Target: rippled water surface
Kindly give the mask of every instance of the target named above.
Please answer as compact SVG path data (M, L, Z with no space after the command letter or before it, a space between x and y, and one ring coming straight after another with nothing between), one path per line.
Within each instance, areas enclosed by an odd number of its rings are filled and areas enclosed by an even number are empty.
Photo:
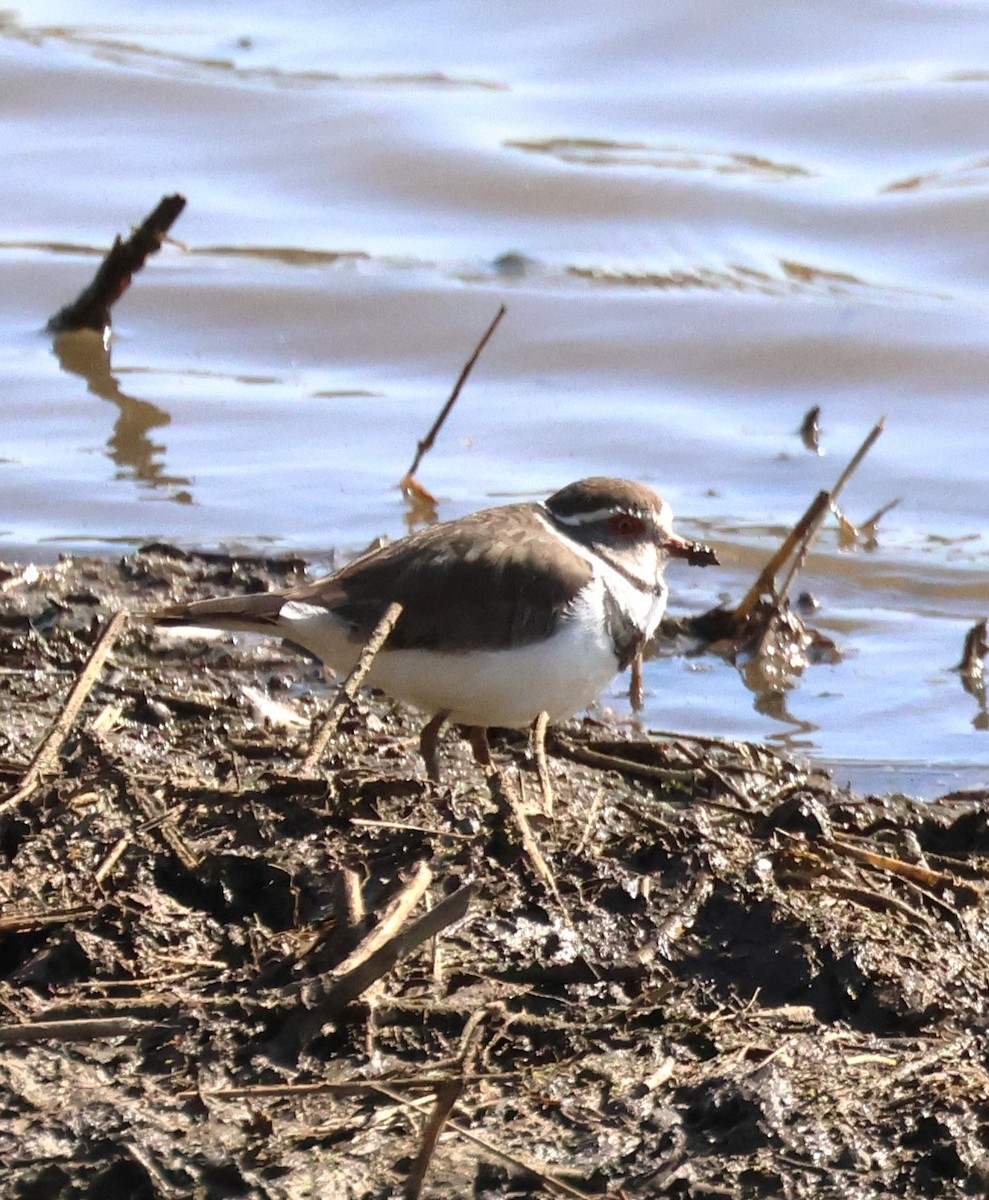
M541 495L584 473L624 474L656 483L675 506L681 530L718 546L722 570L671 572L678 612L737 598L817 491L829 486L879 415L888 426L842 499L853 523L897 499L871 548L843 549L831 521L801 579L821 604L814 620L842 649L839 664L810 667L781 707L763 712L735 669L716 660L676 658L649 664L647 718L653 726L769 739L835 764L839 779L924 793L989 783L989 718L953 671L967 629L988 612L985 463L989 446L989 52L983 3L685 1L589 5L556 3L224 4L162 2L137 14L131 4L40 3L0 14L0 321L5 418L0 456L0 556L38 559L69 548L111 553L156 537L188 544L354 551L379 534L405 531L405 507L395 485L470 350L502 301L509 311L420 475L450 517L505 497ZM190 201L173 235L117 308L110 370L90 346L53 347L43 322L87 281L110 241L176 190ZM806 450L797 433L805 412L820 405L823 455Z

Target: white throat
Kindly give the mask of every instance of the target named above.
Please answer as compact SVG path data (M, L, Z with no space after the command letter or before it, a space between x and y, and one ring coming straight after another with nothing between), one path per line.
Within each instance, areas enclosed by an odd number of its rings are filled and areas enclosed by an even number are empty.
M642 586L638 586L617 570L600 554L588 548L575 538L567 538L571 547L591 568L596 580L600 579L602 587L595 602L588 598L601 613L604 607L604 595L606 591L628 621L642 631L643 637L647 640L654 634L665 612L668 590L660 568L654 579L645 579L635 568L639 563L629 563L628 571ZM556 536L560 536L560 530L547 518L540 513L537 518ZM565 524L578 525L584 522L568 519Z

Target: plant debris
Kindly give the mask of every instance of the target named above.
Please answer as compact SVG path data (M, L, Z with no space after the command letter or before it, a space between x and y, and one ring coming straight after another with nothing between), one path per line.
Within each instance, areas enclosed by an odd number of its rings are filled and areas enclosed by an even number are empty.
M416 474L424 457L433 447L435 440L454 407L469 376L507 310L505 305L501 304L496 314L463 367L450 395L426 435L417 444L417 448L411 464L399 485L410 507L410 516L413 523L428 523L437 520L436 497L417 479Z
M500 770L488 777L456 743L445 786L422 779L412 716L383 699L362 695L340 717L317 768L303 761L335 695L317 664L283 646L242 637L185 637L143 626L134 614L190 595L286 586L300 578L300 562L190 554L160 545L115 562L68 558L51 567L0 567L0 782L8 798L0 817L0 1079L0 1154L6 1194L19 1200L180 1196L294 1198L597 1196L745 1197L972 1196L989 1190L989 1042L985 1006L989 987L989 795L953 795L934 803L853 795L759 745L656 733L644 739L590 718L550 733L551 818L524 737L506 734L493 748ZM268 722L258 693L307 722ZM127 608L133 615L108 627L108 614Z
M885 427L883 418L874 425L831 489L820 491L780 544L742 600L731 609L721 605L700 615L663 619L660 630L660 640L689 646L694 653L713 652L739 667L744 683L756 694L758 710L785 716L785 695L809 663L840 660L839 650L830 638L805 623L799 610L808 608L798 600L795 608L790 605L789 594L826 516L833 512L839 520L841 544L848 549L856 543L860 533L837 508L837 500ZM897 501L875 513L863 527L868 546L875 545L876 528L880 519Z

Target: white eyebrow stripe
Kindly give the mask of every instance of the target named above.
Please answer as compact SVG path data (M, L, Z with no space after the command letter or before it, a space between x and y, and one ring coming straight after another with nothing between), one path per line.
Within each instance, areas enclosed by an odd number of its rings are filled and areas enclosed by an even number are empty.
M553 512L553 518L563 524L574 526L599 521L608 517L621 514L638 515L634 512L619 507L609 506L609 507L591 511L586 511L578 514L566 515Z

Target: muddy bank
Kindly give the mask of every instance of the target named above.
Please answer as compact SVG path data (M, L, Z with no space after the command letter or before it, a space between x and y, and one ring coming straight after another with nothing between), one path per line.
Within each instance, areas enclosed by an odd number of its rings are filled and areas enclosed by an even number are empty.
M302 562L191 556L160 546L113 563L79 559L44 568L0 567L0 805L0 1161L10 1197L366 1197L671 1196L675 1197L974 1196L989 1194L989 911L989 808L986 795L951 795L934 804L851 795L756 746L667 737L632 743L628 732L587 720L560 731L551 752L552 813L519 737L494 742L502 777L487 782L459 743L444 743L445 784L427 784L415 755L415 721L382 699L361 697L316 771L301 770L313 726L333 697L317 666L276 643L178 638L129 622L35 785L17 792L113 610L145 608L184 596L285 585L302 577Z

